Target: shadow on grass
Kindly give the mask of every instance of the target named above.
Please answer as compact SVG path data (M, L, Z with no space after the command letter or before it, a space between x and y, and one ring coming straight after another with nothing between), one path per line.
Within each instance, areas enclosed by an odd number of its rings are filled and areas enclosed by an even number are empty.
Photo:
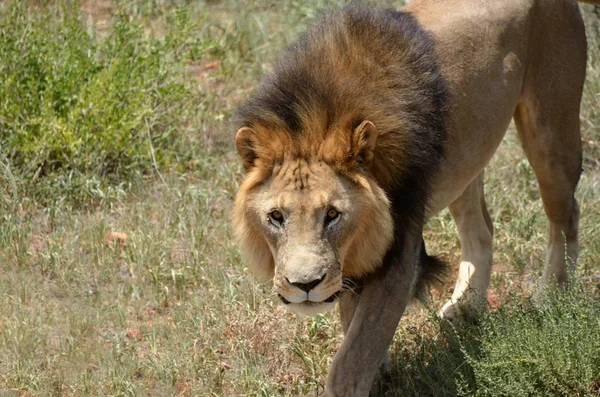
M421 326L409 326L402 330L401 337L392 346L390 353L391 371L380 378L371 395L384 397L399 396L458 396L463 389L471 391L476 382L472 367L467 360L467 355L477 355L480 349L480 327L466 322L454 325L439 318L432 312Z

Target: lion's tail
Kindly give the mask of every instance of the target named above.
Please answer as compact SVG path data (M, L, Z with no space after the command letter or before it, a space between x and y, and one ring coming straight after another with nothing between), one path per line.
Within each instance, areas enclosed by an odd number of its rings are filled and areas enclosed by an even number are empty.
M436 256L431 256L427 254L424 240L422 241L421 258L421 272L416 289L415 297L423 302L427 300L429 287L441 285L448 272L448 264Z

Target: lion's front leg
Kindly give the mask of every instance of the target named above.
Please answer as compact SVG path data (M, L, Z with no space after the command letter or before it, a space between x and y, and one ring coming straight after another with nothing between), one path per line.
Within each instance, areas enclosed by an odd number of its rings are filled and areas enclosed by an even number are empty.
M379 368L386 356L387 350L392 340L399 321L412 295L416 279L421 236L405 242L403 250L393 257L384 273L370 280L365 284L359 297L345 297L341 304L342 323L345 329L345 338L331 365L327 379L324 396L329 397L368 397ZM349 318L355 305L354 315Z
M339 300L340 318L344 335L347 334L353 317L357 306L360 301L360 288L355 290L346 292L342 294ZM380 367L381 373L388 373L391 369L391 364L388 350L382 359Z

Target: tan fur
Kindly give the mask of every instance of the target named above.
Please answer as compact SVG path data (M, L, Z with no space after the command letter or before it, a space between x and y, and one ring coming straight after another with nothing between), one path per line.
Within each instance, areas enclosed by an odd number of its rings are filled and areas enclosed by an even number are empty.
M389 202L384 192L367 176L356 173L344 173L352 188L345 191L352 196L347 198L353 205L353 211L364 209L354 229L348 235L341 238L339 248L344 254L344 277L360 277L372 273L380 263L381 258L389 245L393 229L389 211ZM234 206L233 215L233 230L246 260L256 275L265 280L271 279L274 274L274 259L259 224L254 217L254 209L261 204L253 197L271 193L270 188L282 180L290 180L290 174L276 172L279 168L291 169L285 161L275 172L275 177L268 175L274 180L269 184L264 186L263 171L258 167L247 175L239 190ZM327 189L315 189L310 192L312 196L317 197L326 194ZM332 186L334 179L325 180L324 186ZM339 177L339 173L329 172L326 177ZM313 208L304 208L302 212L307 212ZM311 229L307 228L306 233L312 233Z
M423 138L427 129L415 133L420 122L436 109L430 97L419 96L431 82L428 73L416 73L409 48L391 52L371 31L364 31L364 43L354 43L351 34L327 37L312 50L290 60L290 64L306 63L317 82L313 87L294 81L298 90L330 89L329 102L320 104L297 101L292 109L285 109L286 95L295 95L294 88L270 102L272 110L244 121L236 137L237 148L248 172L236 199L233 217L235 235L247 260L258 273L274 280L275 289L285 299L311 313L329 307L323 299L344 287L343 277L361 280L359 292L341 295L340 306L345 339L330 368L324 396L367 396L399 320L423 270L420 227L427 218L449 206L458 227L462 248L459 276L452 296L440 313L448 318L476 312L490 282L493 228L483 196L483 170L500 143L513 116L526 154L535 172L549 223L549 240L544 281L564 283L577 260L579 207L573 195L581 173L581 146L578 117L586 63L585 29L575 0L413 0L404 10L428 33L435 45L435 57L450 96L443 98L445 132L441 162L420 175L413 160L429 148L415 146L415 141L435 145L436 137ZM409 173L422 176L427 189L425 214L394 215L403 208L392 188ZM323 215L331 205L340 206L344 218L351 221L342 234L324 238ZM290 223L284 231L275 232L266 219L272 207L282 211ZM377 273L388 248L388 269ZM306 293L296 287L322 281ZM396 233L404 238L394 241Z
M326 280L310 292L321 298L312 303L308 302L304 308L290 305L291 310L304 313L313 313L316 306L330 307L317 304L342 290L342 278L359 278L371 273L379 266L392 238L393 227L388 200L384 192L371 177L356 168L357 157L362 153L365 161L370 161L369 139L362 141L362 133L368 131L373 138L377 133L369 121L357 127L352 141L347 142L333 141L335 137L324 141L316 152L321 153L307 162L300 156L292 156L284 151L289 158L277 157L279 152L276 148L287 144L277 140L271 141L269 146L260 149L261 159L248 173L238 193L234 207L233 222L235 236L241 247L243 255L255 274L264 279L273 279L276 292L295 305L295 295L302 294L299 289L290 284L289 280L310 282L313 275L327 274ZM322 229L323 213L333 205L339 209L348 224L335 237L330 245L316 247L313 253L307 245L318 246L320 238L314 232ZM286 236L289 241L285 243L269 240L265 231L269 226L265 218L270 210L276 207L283 212L288 222L294 222L296 226L294 233ZM241 129L237 140L244 139L243 134L253 134L253 131ZM263 166L266 157L270 163L277 163L275 167ZM298 274L298 268L293 268L293 263L302 267L302 274ZM304 260L293 261L299 256L303 256ZM349 156L352 151L356 156ZM332 251L331 256L325 251Z
M435 183L431 215L449 205L458 226L462 244L462 251L459 275L452 298L442 309L442 314L449 318L474 312L485 295L491 274L493 229L485 205L482 180L477 178L497 148L513 115L526 154L537 176L545 209L549 219L549 240L545 281L557 280L561 283L567 279L567 267L572 269L577 259L577 228L578 206L573 194L581 171L581 148L579 126L579 106L585 73L586 45L584 29L577 5L574 1L552 0L505 1L500 5L484 2L474 8L472 2L464 0L453 3L452 12L440 10L435 0L413 2L408 8L424 25L429 26L436 39L441 68L457 98L451 110L447 154ZM496 28L490 29L491 20Z

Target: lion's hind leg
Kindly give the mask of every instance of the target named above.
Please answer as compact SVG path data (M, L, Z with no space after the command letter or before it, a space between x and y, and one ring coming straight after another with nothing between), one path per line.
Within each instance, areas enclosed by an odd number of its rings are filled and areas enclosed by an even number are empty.
M514 114L514 118L523 148L536 176L545 212L548 218L548 244L544 277L545 283L557 282L562 285L568 278L569 270L573 270L577 261L579 207L574 195L580 176L582 163L582 152L579 113L586 68L587 51L584 25L577 4L573 2L538 2L539 17L533 22L530 48L527 70L518 104Z
M546 264L543 279L546 284L558 281L562 285L574 269L578 254L578 233L579 207L574 194L581 172L582 152L579 125L579 101L571 101L566 100L561 110L543 111L527 101L520 103L515 114L515 122L524 150L537 178L544 208L549 220L548 227L548 244L546 256Z
M444 305L440 313L442 317L449 319L466 316L470 317L474 315L485 306L485 296L490 280L492 264L492 249L493 225L486 206L483 187L484 173L482 172L449 207L458 229L461 245L461 259L458 276L451 299Z

